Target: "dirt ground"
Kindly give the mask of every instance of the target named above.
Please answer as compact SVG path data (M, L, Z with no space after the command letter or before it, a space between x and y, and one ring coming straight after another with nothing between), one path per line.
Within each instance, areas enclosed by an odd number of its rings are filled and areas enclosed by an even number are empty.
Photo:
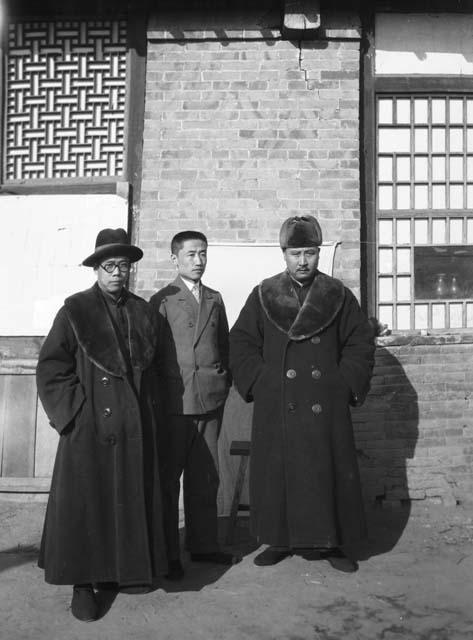
M237 533L238 548L243 555L241 563L229 569L210 565L198 565L185 560L187 577L180 583L163 582L151 593L135 595L121 593L113 600L102 598L102 619L93 623L83 623L74 619L69 610L71 588L45 585L41 571L35 564L44 508L42 503L20 503L1 501L0 506L0 640L7 640L250 640L398 640L473 640L473 507L424 507L375 510L369 514L370 540L355 551L359 560L359 572L347 575L336 571L325 561L293 556L273 567L259 568L252 563L257 549L249 537L245 518L239 521Z

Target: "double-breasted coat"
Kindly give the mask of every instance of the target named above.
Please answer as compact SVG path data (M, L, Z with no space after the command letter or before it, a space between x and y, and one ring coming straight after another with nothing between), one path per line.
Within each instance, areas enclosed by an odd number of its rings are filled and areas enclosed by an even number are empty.
M301 307L289 274L285 272L264 281L252 291L230 333L230 364L236 387L246 401L254 401L250 464L250 510L252 531L261 543L287 547L330 547L342 545L364 536L365 524L353 432L349 405L362 403L368 391L373 362L374 349L372 331L353 294L338 280L318 272Z
M151 297L150 306L164 318L164 335L162 347L159 353L159 372L165 409L168 414L198 415L211 412L224 404L231 384L228 363L228 323L221 293L201 284L201 299L199 305L179 275L176 279Z
M157 341L156 329L148 304L137 296L127 292L124 310L127 321L129 353L125 358L103 296L96 283L92 288L69 297L58 313L40 352L37 373L38 392L51 424L60 434L40 552L39 565L44 568L46 581L55 584L71 584L115 581L121 585L151 584L154 577L166 571L167 564L162 525L162 515L157 455L157 415L154 397L156 384L153 366Z

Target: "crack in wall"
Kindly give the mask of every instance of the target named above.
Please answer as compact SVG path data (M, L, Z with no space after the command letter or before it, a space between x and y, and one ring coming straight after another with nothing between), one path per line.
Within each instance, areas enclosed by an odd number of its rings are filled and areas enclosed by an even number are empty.
M309 83L308 70L303 67L303 62L304 60L302 46L302 40L299 40L298 43L299 53L298 62L299 66L299 70L304 74L304 79L306 86L306 90L311 90Z

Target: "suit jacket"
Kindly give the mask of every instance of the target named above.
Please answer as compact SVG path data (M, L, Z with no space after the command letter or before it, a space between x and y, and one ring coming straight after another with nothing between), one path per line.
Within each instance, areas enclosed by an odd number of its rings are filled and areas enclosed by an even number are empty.
M151 297L150 303L156 315L158 312L164 321L157 365L163 396L163 403L167 414L203 414L214 410L224 404L231 382L228 366L229 345L228 340L228 324L224 304L220 293L202 284L199 305L183 280L179 277ZM161 319L156 316L157 323L163 324Z

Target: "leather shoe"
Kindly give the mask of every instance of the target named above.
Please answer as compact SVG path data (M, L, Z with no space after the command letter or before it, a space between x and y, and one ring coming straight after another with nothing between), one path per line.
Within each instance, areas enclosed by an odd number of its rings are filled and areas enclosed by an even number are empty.
M278 563L287 557L292 555L290 549L286 548L281 548L273 547L269 546L262 552L257 555L254 559L254 564L258 566L270 566L274 565Z
M225 552L221 551L214 551L216 552L202 553L191 553L191 560L194 562L204 562L225 565L232 565L236 564L241 561L241 557L236 556L230 553Z
M96 620L98 616L98 607L94 591L91 585L73 585L73 594L71 604L71 611L76 619L87 622Z
M322 552L321 557L329 562L334 569L347 573L355 573L358 569L358 563L350 558L339 548L333 548Z
M144 594L149 593L152 589L151 585L147 584L140 585L133 585L123 586L119 588L119 592L122 593L134 595L135 594Z
M184 570L180 560L178 559L176 560L172 560L168 561L168 572L165 576L166 580L174 581L181 580L184 576Z

